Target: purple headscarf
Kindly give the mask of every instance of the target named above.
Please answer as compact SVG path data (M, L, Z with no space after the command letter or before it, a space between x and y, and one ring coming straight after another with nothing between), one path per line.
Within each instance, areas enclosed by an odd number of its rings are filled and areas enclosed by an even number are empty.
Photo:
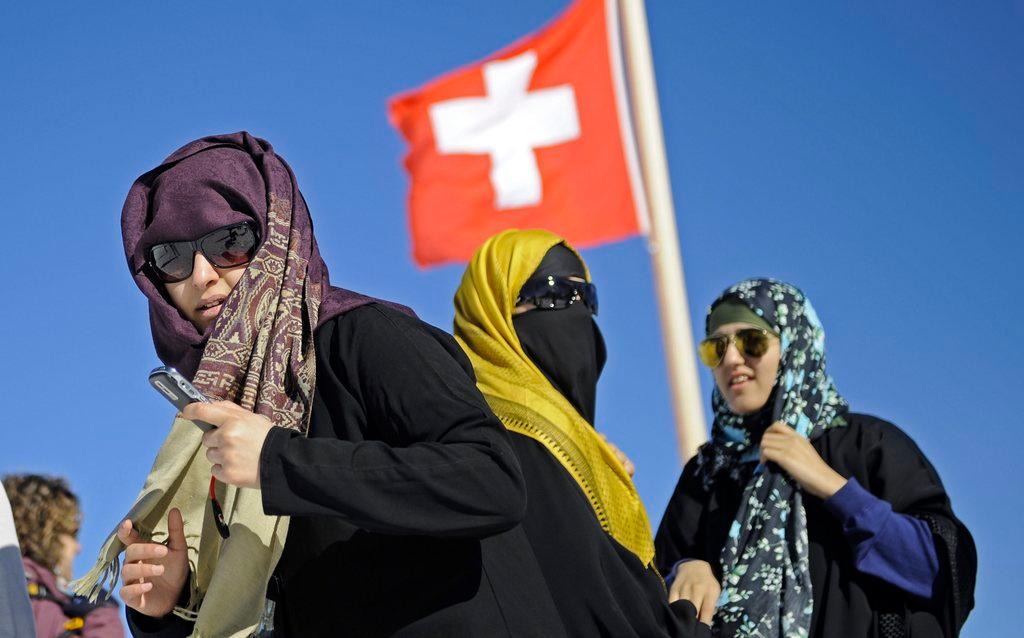
M156 243L196 238L217 228L244 220L253 220L259 225L262 244L268 239L268 215L273 197L290 203L297 251L308 264L304 286L307 291L317 289L320 294L317 327L333 317L356 307L378 300L330 285L328 270L319 254L308 210L289 165L274 152L270 144L245 132L207 137L191 142L173 153L157 167L141 175L132 186L122 212L122 232L128 265L137 284L149 301L151 328L157 355L164 364L175 367L189 379L195 376L208 341L220 322L214 320L203 334L174 306L161 283L146 266L146 251ZM404 306L383 302L411 314Z

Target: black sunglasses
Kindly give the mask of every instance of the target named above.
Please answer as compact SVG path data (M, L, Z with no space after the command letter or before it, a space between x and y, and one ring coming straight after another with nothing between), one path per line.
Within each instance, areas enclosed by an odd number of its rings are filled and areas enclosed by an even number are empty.
M548 276L529 281L523 286L516 301L516 305L526 302L532 303L539 309L548 310L563 309L578 301L582 301L595 317L598 313L598 300L596 286L591 283L576 281L567 277L553 276Z
M164 283L175 283L188 278L193 273L194 255L197 250L214 266L220 268L228 268L247 264L252 260L259 242L259 236L254 224L250 222L242 222L213 230L196 240L165 242L154 245L149 249L147 263Z
M724 358L730 341L735 342L739 351L746 356L755 357L763 356L768 350L772 334L767 330L759 328L744 328L731 335L725 335L709 337L699 343L699 355L702 362L711 369L718 366Z

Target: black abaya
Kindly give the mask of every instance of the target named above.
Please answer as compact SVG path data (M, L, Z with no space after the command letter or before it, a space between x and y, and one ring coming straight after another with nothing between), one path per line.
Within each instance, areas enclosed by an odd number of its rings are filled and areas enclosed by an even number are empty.
M941 567L931 600L919 599L873 576L858 572L840 522L826 510L821 500L805 493L803 501L806 509L814 609L810 635L814 638L956 637L972 606L977 556L969 530L955 517L939 476L915 443L894 425L868 415L847 414L848 426L829 429L811 443L828 465L844 477L856 479L867 491L889 503L895 511L925 520L932 530ZM685 468L656 535L657 565L666 574L679 559L706 560L721 578L719 556L737 511L744 483L727 478L718 479L709 493L704 491L693 460Z
M708 626L697 622L695 607L685 600L669 605L663 579L653 567L645 567L638 557L619 543L602 529L589 502L571 476L542 444L525 435L511 433L512 444L520 459L528 490L527 514L522 524L535 553L568 635L581 637L638 638L694 638L711 635Z

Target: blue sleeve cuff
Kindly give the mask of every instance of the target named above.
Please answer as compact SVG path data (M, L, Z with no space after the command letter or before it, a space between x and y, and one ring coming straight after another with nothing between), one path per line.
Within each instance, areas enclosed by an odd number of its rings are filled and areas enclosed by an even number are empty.
M825 508L843 523L845 523L866 508L876 503L879 499L863 488L855 478L851 477L847 480L846 484L831 497L824 501Z

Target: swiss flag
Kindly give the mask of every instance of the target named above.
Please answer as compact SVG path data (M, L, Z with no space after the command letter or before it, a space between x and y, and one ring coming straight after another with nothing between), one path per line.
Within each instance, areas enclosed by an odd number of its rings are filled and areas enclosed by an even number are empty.
M585 247L646 232L646 211L623 77L616 0L577 0L564 14L539 31L480 62L442 76L419 89L394 98L390 104L390 119L410 144L405 164L411 176L410 218L415 260L422 266L469 259L485 238L507 228L546 228L567 238L576 246Z

